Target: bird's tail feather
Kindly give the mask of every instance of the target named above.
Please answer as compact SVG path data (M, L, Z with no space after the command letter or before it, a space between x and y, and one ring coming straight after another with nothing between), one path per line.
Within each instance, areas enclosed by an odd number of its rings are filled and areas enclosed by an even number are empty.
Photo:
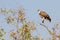
M48 19L51 23L51 18L49 18Z

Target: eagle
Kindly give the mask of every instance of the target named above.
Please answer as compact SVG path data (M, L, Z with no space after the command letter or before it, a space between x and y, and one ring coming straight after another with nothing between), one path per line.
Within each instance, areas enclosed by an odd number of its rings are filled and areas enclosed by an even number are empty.
M49 20L49 22L51 22L51 18L50 17L46 12L42 10L38 10L38 13L42 19L42 23L44 23L44 19Z

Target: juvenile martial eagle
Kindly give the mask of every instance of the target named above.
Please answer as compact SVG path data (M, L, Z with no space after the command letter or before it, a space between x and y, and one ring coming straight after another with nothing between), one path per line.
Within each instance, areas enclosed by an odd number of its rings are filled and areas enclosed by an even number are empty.
M44 19L46 19L50 21L51 23L51 18L50 17L45 11L39 10L38 11L38 12L42 19L42 23L44 23Z

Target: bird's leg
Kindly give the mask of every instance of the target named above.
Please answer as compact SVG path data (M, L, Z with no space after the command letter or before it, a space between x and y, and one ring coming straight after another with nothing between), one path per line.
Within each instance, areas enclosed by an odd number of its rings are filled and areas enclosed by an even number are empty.
M42 19L42 23L44 23L44 16Z

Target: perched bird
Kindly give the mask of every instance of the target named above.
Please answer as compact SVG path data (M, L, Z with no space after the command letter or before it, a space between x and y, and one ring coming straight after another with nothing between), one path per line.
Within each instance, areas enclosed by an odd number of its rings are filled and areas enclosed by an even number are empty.
M42 19L42 23L44 23L44 19L46 19L50 21L51 23L51 18L50 17L46 12L42 10L38 10L38 12Z

